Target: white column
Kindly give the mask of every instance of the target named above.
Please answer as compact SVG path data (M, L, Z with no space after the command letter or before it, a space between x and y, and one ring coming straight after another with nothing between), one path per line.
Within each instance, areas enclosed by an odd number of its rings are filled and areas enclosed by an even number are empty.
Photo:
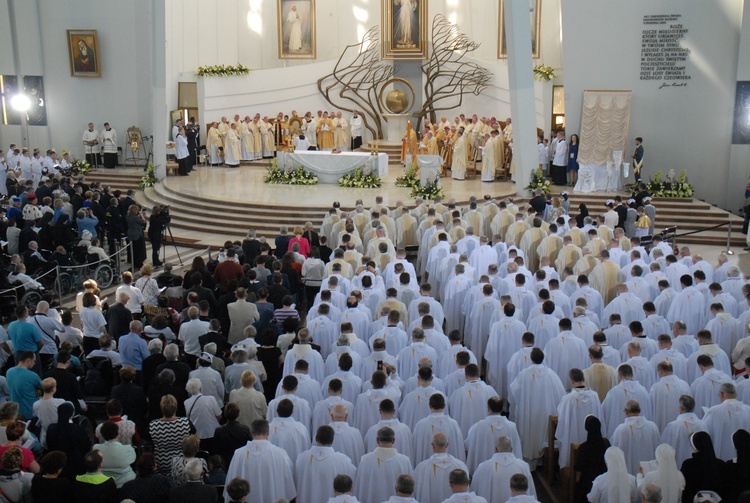
M732 211L743 206L744 202L743 192L741 188L747 181L747 168L750 164L750 145L732 145L730 147L730 163L727 181L726 205L721 206ZM744 0L743 14L738 49L738 56L737 81L745 81L750 80L750 0ZM733 232L737 229L733 228Z
M161 180L166 177L166 143L168 139L169 123L169 111L166 100L166 11L165 0L153 0L152 7L152 90L153 110L152 121L154 166L156 166L156 177Z
M535 102L531 40L529 0L505 0L505 30L508 58L511 113L513 128L513 155L515 167L514 177L518 196L526 193L524 188L528 185L532 168L537 167Z

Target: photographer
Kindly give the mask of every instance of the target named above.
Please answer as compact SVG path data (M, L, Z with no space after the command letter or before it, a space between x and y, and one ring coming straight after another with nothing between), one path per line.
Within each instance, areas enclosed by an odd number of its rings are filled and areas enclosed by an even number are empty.
M79 238L82 237L84 231L88 230L94 238L98 236L96 228L98 223L98 218L93 213L92 208L81 208L77 213L77 218L76 222L78 231Z
M159 255L162 244L164 232L171 220L170 213L170 206L155 205L153 208L149 221L148 237L152 247L152 263L154 267L158 267L163 264L159 259Z
M142 210L137 204L133 204L128 208L126 218L126 224L127 228L126 233L128 241L132 246L132 251L128 254L132 253L132 259L134 271L141 268L146 258L146 250L144 233L147 223L145 216L145 210Z

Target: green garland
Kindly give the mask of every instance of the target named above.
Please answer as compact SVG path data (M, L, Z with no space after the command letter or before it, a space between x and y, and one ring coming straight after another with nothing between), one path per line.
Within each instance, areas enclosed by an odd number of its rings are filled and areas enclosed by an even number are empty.
M248 75L251 69L239 63L236 65L222 65L202 66L198 67L196 74L199 77L217 77L240 76Z
M397 177L395 181L395 186L400 187L413 188L419 186L419 177L416 166L415 167L413 163L409 163L406 168L404 175Z
M339 179L338 184L340 187L359 188L378 188L382 186L382 180L375 173L365 173L358 167L353 173L346 174Z
M694 188L687 180L687 171L683 169L680 173L676 178L674 170L670 170L666 178L666 181L662 181L663 171L658 169L648 185L648 192L654 197L691 198L694 194Z
M417 183L412 189L410 196L412 198L421 198L425 200L443 199L445 198L443 188L439 183L439 178L434 179L436 180L429 181L422 187L418 180Z
M274 184L297 185L315 185L319 182L317 176L307 171L300 165L295 169L289 171L283 170L278 168L277 159L273 159L272 166L268 168L264 178L264 183Z
M530 192L532 192L538 188L542 190L542 192L546 197L551 191L551 185L549 180L544 177L543 172L541 168L536 168L532 170L531 177L529 185L524 188Z
M533 67L533 72L534 78L537 80L551 81L556 75L554 69L549 66L540 64Z
M149 162L147 168L146 173L139 182L138 186L139 190L145 190L146 188L154 186L159 181L156 177L155 172L156 167L154 166L153 162Z

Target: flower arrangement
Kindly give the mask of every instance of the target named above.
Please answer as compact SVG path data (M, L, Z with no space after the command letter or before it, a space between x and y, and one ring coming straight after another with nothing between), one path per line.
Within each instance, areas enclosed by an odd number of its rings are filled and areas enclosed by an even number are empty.
M524 188L530 192L532 192L538 188L542 190L542 192L546 197L551 191L551 185L549 180L544 177L542 169L536 168L532 170L530 182L528 186Z
M548 81L552 80L556 76L555 72L553 68L546 65L540 64L534 66L533 70L533 74L535 79L541 81L541 80Z
M443 187L439 183L439 178L429 181L422 187L418 180L417 185L413 187L410 196L412 198L421 198L425 200L444 199Z
M239 63L236 65L222 65L202 66L198 67L196 74L199 77L217 77L240 76L248 75L251 69Z
M159 181L156 177L155 172L156 167L154 166L153 162L149 162L147 166L146 173L139 182L138 186L139 190L145 190L146 188L154 186Z
M412 163L409 163L406 168L404 175L397 177L394 184L398 187L415 188L413 187L419 186L420 182L419 177L416 166Z
M675 172L672 168L667 175L665 181L662 181L663 171L659 170L655 173L648 185L648 192L654 197L691 198L694 194L694 187L687 181L687 170L682 170L678 176L675 176Z
M75 160L71 166L71 171L73 175L81 174L85 175L92 171L95 168L85 160Z
M364 171L360 168L358 168L352 173L346 174L339 179L338 184L340 187L361 188L378 188L382 186L382 180L376 174Z
M271 166L267 170L264 180L265 183L274 184L299 185L315 185L319 182L317 176L307 171L300 165L293 169L285 170L278 168L277 159L274 159Z

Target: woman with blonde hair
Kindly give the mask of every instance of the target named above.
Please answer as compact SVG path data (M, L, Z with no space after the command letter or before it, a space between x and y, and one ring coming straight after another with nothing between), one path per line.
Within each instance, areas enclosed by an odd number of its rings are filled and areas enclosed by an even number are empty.
M149 430L154 447L154 453L158 471L164 475L170 475L172 468L172 458L180 454L182 441L191 434L191 428L190 421L185 417L176 417L178 405L176 398L172 395L166 395L161 398L160 405L163 417L150 421Z
M198 436L194 434L183 439L181 444L182 454L174 457L172 463L171 475L178 486L186 484L188 480L185 469L189 461L196 459L196 456L200 449L200 440ZM206 459L201 459L204 474L209 472Z
M135 283L135 287L140 289L144 297L144 306L156 306L159 295L159 287L157 281L152 277L153 271L153 266L149 264L144 264L140 269L140 277Z
M307 238L303 236L304 232L303 227L298 225L294 229L294 237L290 239L288 244L287 251L292 251L293 246L295 243L299 243L299 253L306 258L310 255L310 244Z

